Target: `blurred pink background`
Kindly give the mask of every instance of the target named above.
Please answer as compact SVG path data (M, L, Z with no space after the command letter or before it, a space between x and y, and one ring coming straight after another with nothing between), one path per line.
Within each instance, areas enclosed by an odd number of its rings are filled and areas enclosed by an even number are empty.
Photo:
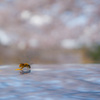
M34 63L39 64L52 64L73 63L93 63L95 62L91 57L87 56L87 51L96 48L92 46L95 45L99 45L100 43L100 0L0 0L0 64L16 64L20 63L25 62L32 64ZM98 62L100 61L99 59Z

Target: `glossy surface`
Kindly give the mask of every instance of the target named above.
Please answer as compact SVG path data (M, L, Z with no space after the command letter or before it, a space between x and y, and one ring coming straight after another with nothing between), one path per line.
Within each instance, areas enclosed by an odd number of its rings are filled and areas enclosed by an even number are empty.
M22 74L18 73L21 71L16 71L14 70L18 68L18 65L11 65L0 66L0 100L100 100L100 65L81 65L83 64L73 65L70 64L66 65L31 65L31 72L26 74Z

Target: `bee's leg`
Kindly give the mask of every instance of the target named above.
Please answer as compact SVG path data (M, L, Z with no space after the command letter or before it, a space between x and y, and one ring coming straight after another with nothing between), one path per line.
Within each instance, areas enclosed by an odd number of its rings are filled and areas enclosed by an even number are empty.
M30 68L31 68L29 64L27 67Z

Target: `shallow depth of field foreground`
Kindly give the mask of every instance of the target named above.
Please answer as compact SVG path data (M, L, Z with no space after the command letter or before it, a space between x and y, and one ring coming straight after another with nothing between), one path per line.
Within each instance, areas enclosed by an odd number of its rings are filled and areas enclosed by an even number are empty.
M33 64L32 66L31 64L31 73L25 74L20 74L19 71L14 70L19 67L17 66L19 65L10 65L0 66L0 100L100 100L100 65L92 64L93 65L86 64L88 65L76 64L77 65L73 64L49 65L37 65Z

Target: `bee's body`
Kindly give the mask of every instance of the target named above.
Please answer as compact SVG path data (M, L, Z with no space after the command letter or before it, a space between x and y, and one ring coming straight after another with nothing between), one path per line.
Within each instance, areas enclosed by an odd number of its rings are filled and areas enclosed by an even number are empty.
M21 63L20 65L19 63L19 67L22 71L23 67L24 69L25 67L30 69L31 67L29 64L25 63Z

